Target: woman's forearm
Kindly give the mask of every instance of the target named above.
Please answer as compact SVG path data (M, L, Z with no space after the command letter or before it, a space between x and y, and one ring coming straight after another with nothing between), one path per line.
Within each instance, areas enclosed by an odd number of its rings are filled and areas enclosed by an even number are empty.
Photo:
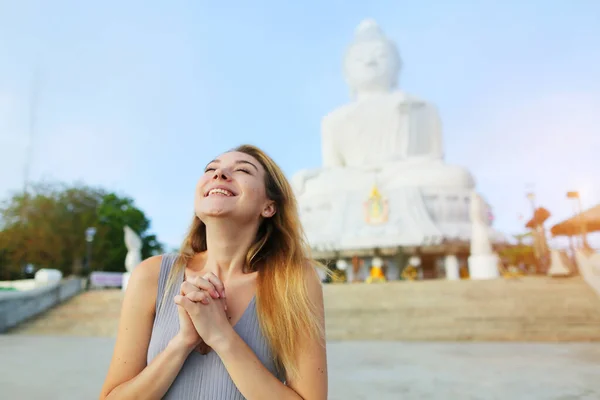
M192 349L182 343L177 338L173 338L169 343L165 349L143 370L135 377L128 381L121 384L109 392L105 399L113 400L139 398L150 399L161 399L165 394L177 376Z
M302 400L301 396L280 381L268 370L265 367L252 350L236 332L232 329L227 336L221 342L214 345L213 349L220 357L230 376L238 389L245 398L249 400L271 398L284 400L288 399L298 400Z

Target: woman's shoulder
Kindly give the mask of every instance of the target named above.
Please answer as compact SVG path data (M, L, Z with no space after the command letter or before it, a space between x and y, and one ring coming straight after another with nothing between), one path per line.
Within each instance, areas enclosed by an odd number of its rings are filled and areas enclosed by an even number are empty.
M146 280L151 280L156 281L161 274L161 270L165 270L163 272L168 272L173 266L178 257L178 253L164 253L164 254L152 256L142 261L138 266L134 268L131 279Z
M127 286L134 285L134 287L142 286L146 288L149 286L156 286L158 283L158 278L160 275L160 270L164 255L159 255L150 257L138 264L138 266L134 268Z
M176 254L167 253L150 257L142 261L139 265L135 267L131 275L128 286L132 284L138 287L142 287L144 290L149 289L157 288L161 274L161 270L166 267L170 268L176 258Z

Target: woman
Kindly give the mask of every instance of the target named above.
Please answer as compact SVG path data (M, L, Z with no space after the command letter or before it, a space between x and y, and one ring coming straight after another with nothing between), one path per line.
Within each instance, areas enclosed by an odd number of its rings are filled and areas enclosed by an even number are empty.
M323 303L321 283L309 259L291 187L278 166L265 153L253 146L244 145L222 155L208 164L195 192L195 217L179 254L153 257L142 262L132 273L124 299L115 349L100 399L276 399L327 399L327 376Z

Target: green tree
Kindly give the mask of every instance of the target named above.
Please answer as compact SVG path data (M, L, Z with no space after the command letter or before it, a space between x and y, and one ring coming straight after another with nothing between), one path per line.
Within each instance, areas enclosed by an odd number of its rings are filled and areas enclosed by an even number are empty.
M123 226L128 225L139 234L145 244L142 253L143 258L162 251L162 247L154 235L148 232L150 222L143 212L136 207L132 199L107 192L103 189L80 185L50 184L36 184L26 193L17 193L5 201L0 207L0 263L6 271L17 269L30 262L39 268L43 267L60 269L65 275L81 273L85 261L87 244L85 240L85 230L89 227L97 227L97 233L92 246L91 266L93 270L124 271L124 259L127 251L124 242Z
M17 279L20 272L18 267L13 264L10 258L10 253L8 248L6 244L8 239L6 231L0 231L0 280L6 280Z
M131 198L125 197L120 197L114 193L108 193L103 196L102 202L98 209L98 250L93 254L101 254L102 259L92 263L98 265L102 270L109 271L124 271L124 262L127 250L124 244L124 227L128 226L134 230L140 237L143 243L142 252L142 258L146 258L159 253L163 251L162 246L158 241L155 235L146 233L150 226L150 222L142 211L135 207L134 202Z

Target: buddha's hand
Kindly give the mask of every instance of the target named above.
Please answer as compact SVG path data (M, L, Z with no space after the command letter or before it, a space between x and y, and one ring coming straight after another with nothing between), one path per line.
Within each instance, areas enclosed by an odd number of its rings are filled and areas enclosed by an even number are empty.
M442 161L438 158L431 154L422 154L418 155L412 155L408 156L405 160L406 163L413 164L442 164Z
M180 295L185 296L194 292L202 291L209 297L216 299L225 297L224 285L216 275L210 273L200 277L193 277L188 279L182 283L181 288ZM178 304L177 306L180 323L180 330L179 334L182 340L203 355L208 353L211 349L200 336L196 330L191 320L190 316L184 308L184 307ZM204 304L208 303L200 299L199 301ZM198 297L205 297L203 296L195 296Z
M293 176L291 180L291 184L295 194L299 195L303 193L306 181L320 174L321 169L307 169L298 172Z

